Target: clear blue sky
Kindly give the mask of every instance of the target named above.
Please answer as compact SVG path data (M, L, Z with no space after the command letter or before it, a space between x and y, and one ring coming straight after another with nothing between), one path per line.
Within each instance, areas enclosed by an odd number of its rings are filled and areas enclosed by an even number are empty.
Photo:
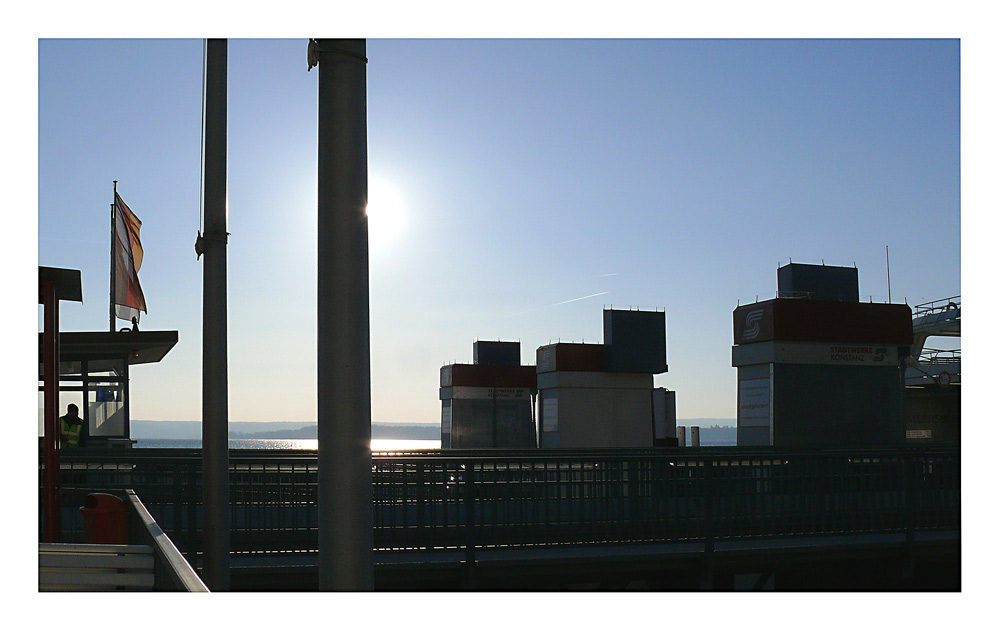
M953 40L372 40L368 42L368 112L371 221L371 348L373 421L437 423L439 419L438 370L444 362L471 362L474 339L520 339L523 363L534 363L535 348L554 340L601 341L603 305L666 309L669 371L655 383L677 391L678 418L736 417L735 369L730 364L732 310L740 303L773 295L779 261L857 265L863 299L887 300L885 246L889 245L893 302L915 303L960 294L960 45ZM133 369L132 418L158 420L201 419L201 265L193 250L199 217L202 40L41 40L38 45L38 264L82 269L84 304L63 305L63 330L107 330L109 209L113 184L143 223L144 264L139 274L149 309L141 328L179 330L179 343L162 363ZM310 421L315 418L316 72L306 72L306 41L302 40L229 40L229 390L231 421Z

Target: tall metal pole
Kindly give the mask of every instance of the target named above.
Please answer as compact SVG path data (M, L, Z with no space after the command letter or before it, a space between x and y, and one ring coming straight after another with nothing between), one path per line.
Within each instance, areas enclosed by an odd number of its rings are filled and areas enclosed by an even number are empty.
M116 286L115 263L116 235L115 210L117 199L117 179L113 183L113 200L110 211L111 219L111 229L110 268L110 289L109 312L109 328L110 332L115 332L115 292Z
M205 233L199 240L204 255L203 282L203 381L202 444L205 514L203 579L211 591L226 591L230 589L230 541L228 431L227 304L227 39L210 39L207 44L205 114L204 185Z
M891 282L889 266L889 249L887 244L886 247L886 256L887 278L888 302L891 303Z
M43 399L44 421L45 487L44 501L45 523L45 540L49 543L61 542L61 515L59 473L60 469L59 452L59 439L60 433L58 413L59 391L59 334L59 301L56 297L54 284L50 281L40 282L43 306L43 378L44 392Z
M369 334L369 298L367 196L366 46L363 40L311 40L309 44L309 67L319 64L318 117L318 198L317 379L319 552L319 590L373 590L374 566L372 524L371 417Z

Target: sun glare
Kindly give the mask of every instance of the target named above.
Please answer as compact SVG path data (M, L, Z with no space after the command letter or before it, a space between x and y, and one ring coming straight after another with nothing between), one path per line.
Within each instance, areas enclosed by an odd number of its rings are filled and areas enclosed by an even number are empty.
M372 254L380 254L390 249L402 236L405 220L406 206L403 198L391 183L377 177L369 177L368 204L366 210L368 218L369 242L369 249Z

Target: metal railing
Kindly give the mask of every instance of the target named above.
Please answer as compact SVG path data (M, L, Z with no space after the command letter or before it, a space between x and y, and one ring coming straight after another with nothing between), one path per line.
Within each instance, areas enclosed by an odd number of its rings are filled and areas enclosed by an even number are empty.
M205 592L209 591L195 571L184 558L174 544L158 525L134 491L130 489L125 490L126 499L130 508L129 518L130 542L149 545L153 550L154 591Z
M961 305L961 295L957 295L950 297L931 301L915 305L912 309L913 318L924 316L928 314L960 309Z
M419 549L689 541L806 535L958 529L960 506L958 448L926 447L899 450L791 451L722 447L716 448L609 451L548 451L530 450L432 451L373 456L373 518L376 549ZM235 450L230 452L231 544L234 553L307 552L317 549L316 452ZM134 488L158 523L194 565L199 552L203 524L200 450L135 449L65 455L63 477L74 482L77 493L114 488ZM72 531L80 525L63 509L64 530Z
M925 347L921 351L918 360L920 364L928 364L932 365L939 364L953 364L961 361L961 349L934 349Z

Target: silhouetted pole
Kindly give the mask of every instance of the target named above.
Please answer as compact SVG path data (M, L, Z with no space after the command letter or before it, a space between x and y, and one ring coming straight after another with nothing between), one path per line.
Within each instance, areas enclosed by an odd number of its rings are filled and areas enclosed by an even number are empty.
M308 51L309 67L319 64L318 117L318 205L317 372L319 555L319 590L371 590L375 587L372 526L371 421L370 378L367 192L366 47L365 40L320 40L311 40Z
M888 303L891 303L891 282L889 264L889 250L888 245L885 246L886 252L887 281L888 299Z
M43 326L43 378L44 392L43 399L44 419L45 489L44 498L45 528L45 542L50 543L57 543L61 541L61 515L59 473L60 469L59 444L60 431L58 413L59 389L59 334L59 301L56 297L54 282L43 280L40 284L40 302L44 305Z
M113 201L110 206L111 227L110 248L110 294L109 317L109 332L115 332L115 297L116 281L115 264L116 232L115 209L117 198L117 180L113 180Z
M227 304L227 39L209 39L207 43L205 110L204 188L205 232L199 239L204 256L203 279L203 378L202 445L204 488L204 553L203 580L212 592L230 590L230 530L228 433Z

